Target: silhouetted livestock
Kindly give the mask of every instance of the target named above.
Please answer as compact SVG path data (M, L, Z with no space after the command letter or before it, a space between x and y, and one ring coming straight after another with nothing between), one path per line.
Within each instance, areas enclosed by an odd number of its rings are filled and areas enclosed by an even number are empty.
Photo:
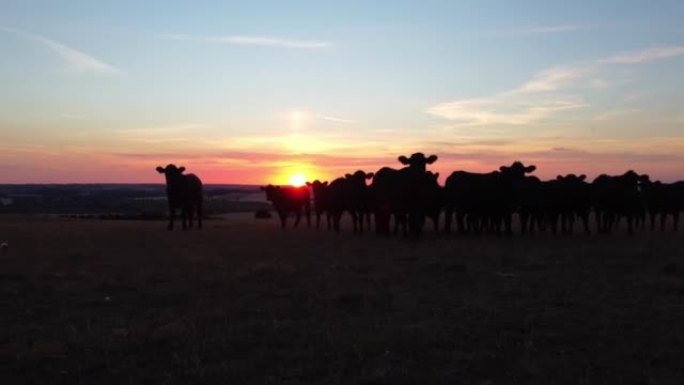
M562 233L573 233L575 218L579 218L582 222L585 233L590 235L589 222L589 218L592 203L591 186L585 181L586 175L581 175L569 174L565 176L558 175L555 181L549 181L549 187L547 190L550 214L548 218L550 222L552 231L556 233L559 221Z
M534 233L536 228L537 231L543 231L552 213L549 190L552 186L549 185L550 182L542 182L537 176L526 176L521 182L520 186L519 215L521 232L524 234L529 233Z
M306 182L306 185L310 187L313 193L314 210L316 217L316 228L320 228L320 220L323 213L326 213L327 228L331 229L331 214L329 211L330 201L328 188L329 186L327 181L323 182L316 180L313 182Z
M186 229L188 224L191 229L193 226L193 216L196 208L198 223L198 228L202 228L202 216L203 190L201 181L195 174L183 174L185 167L177 167L172 164L168 164L165 168L160 166L156 168L158 172L165 175L166 181L169 210L169 218L168 229L172 231L176 209L181 207L182 228Z
M517 161L510 166L501 166L499 171L487 173L473 173L462 171L453 172L447 179L445 185L445 231L450 232L452 219L455 213L459 230L463 232L488 230L500 233L502 222L508 235L512 234L512 216L520 204L520 195L525 182L525 174L533 172L536 168L535 166L524 166L521 162Z
M377 234L389 235L390 229L390 218L393 214L396 220L407 219L409 232L415 236L419 236L425 219L425 202L421 201L425 192L426 180L426 166L435 162L438 158L435 154L427 157L422 153L413 153L410 158L403 156L398 157L399 162L408 166L398 170L387 167L383 167L375 173L371 187L373 193L376 229Z
M644 211L644 204L643 199L640 193L640 183L648 179L641 176L631 169L622 175L616 176L610 176L603 174L594 179L591 185L597 228L599 232L610 233L621 217L626 217L628 228L628 233L633 234L634 222Z
M353 227L354 232L363 232L364 217L368 215L371 205L369 189L365 181L373 177L374 173L367 173L361 170L359 170L352 174L347 174L343 177L335 179L328 187L327 192L329 201L328 206L332 217L333 227L336 231L340 231L340 221L342 216L345 211L349 213L352 219Z
M678 230L679 215L684 209L684 182L667 183L663 183L659 181L652 182L644 177L642 180L642 190L645 195L646 204L650 217L652 231L655 227L656 216L660 216L660 226L661 230L665 230L665 223L668 215L671 215L673 219L673 230Z
M432 220L433 224L433 229L436 235L440 236L440 217L443 206L444 198L444 189L438 184L439 173L434 173L428 170L423 176L419 177L413 190L414 194L415 206L414 215L421 215ZM408 212L395 215L395 221L394 234L398 234L400 227L404 236L408 236L408 225L409 217ZM418 226L412 232L420 234L424 225L424 218L421 222L414 223L414 226Z
M348 180L350 210L356 211L357 219L353 229L356 231L363 232L364 228L364 219L366 219L366 223L370 228L370 218L373 205L373 201L370 189L365 180L369 180L374 177L374 172L367 173L361 170L358 170L352 174L346 174L344 178Z
M267 200L271 202L280 219L282 228L286 228L286 221L289 213L294 213L296 216L294 227L297 227L301 219L302 212L305 213L307 220L307 226L310 227L310 212L311 200L309 191L306 186L297 187L291 186L281 186L270 185L266 186L262 186L261 190L265 191Z

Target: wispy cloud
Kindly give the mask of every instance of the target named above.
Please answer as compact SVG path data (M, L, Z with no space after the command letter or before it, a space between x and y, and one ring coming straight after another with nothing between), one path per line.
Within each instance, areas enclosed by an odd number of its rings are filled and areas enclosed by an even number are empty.
M37 34L13 28L5 27L0 27L0 29L17 36L31 40L40 44L58 54L71 67L78 70L111 74L120 74L124 72L113 66L95 58L83 52L67 46L60 43Z
M621 54L605 58L599 61L599 63L606 64L637 64L672 58L684 55L684 46L669 46L652 48L636 52Z
M72 113L65 112L60 114L59 117L66 120L83 120L87 118L86 114Z
M320 41L301 40L293 39L264 36L242 36L238 35L222 36L207 36L179 34L161 34L161 38L170 40L183 41L207 43L250 46L275 47L286 48L309 49L320 49L330 47L330 42Z
M523 93L531 93L555 91L565 87L580 79L586 77L592 70L591 66L568 66L553 68L543 71L534 76L531 80L522 85L517 91Z
M134 133L139 134L174 134L190 132L195 132L209 127L208 125L201 123L190 122L192 123L182 123L165 125L144 127L127 128L116 130L117 133L128 134Z
M350 119L346 119L332 116L323 115L319 115L318 117L323 120L339 123L352 124L357 122L355 121Z
M498 93L487 97L469 98L440 103L427 109L428 113L456 122L461 126L504 125L524 125L534 123L560 111L589 106L582 98L567 92L572 89L603 89L611 86L606 80L594 77L597 73L606 71L610 66L621 65L635 65L684 56L684 46L670 46L645 49L641 51L621 54L584 62L551 68L538 73L522 85L511 90ZM633 114L639 111L631 110L610 110L594 118L600 121L610 120L626 114Z
M561 98L563 97L541 99L535 98L523 98L522 92L508 92L495 95L491 97L460 100L438 104L428 109L428 113L442 117L456 122L461 126L504 125L525 125L539 121L557 112L583 107L587 105L581 98Z
M605 111L595 116L593 120L600 121L609 121L618 119L622 118L641 112L641 109L631 108L629 109L613 109Z
M501 31L502 33L506 33L510 36L527 36L549 34L554 34L559 33L570 32L585 29L587 28L579 25L558 25L556 26L539 26L522 28L505 31Z
M486 30L467 34L467 37L480 38L514 38L535 36L542 35L560 34L588 29L589 27L581 25L567 24L562 25L530 26L514 28Z

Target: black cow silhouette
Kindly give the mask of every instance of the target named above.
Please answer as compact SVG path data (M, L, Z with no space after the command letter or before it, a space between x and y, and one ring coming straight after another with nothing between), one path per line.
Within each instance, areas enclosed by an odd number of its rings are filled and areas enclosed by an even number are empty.
M549 192L552 194L551 201L552 208L557 216L561 223L561 231L564 233L572 233L575 218L581 219L584 230L586 234L590 234L589 223L589 216L591 212L591 207L592 201L590 184L586 182L586 175L567 174L566 176L558 175L552 186L555 187ZM551 218L552 222L552 230L556 232L556 218Z
M520 226L522 234L534 233L535 229L539 231L544 231L548 222L552 221L551 218L555 216L549 192L552 186L553 181L541 181L537 176L525 176L520 185L520 193L519 210Z
M376 233L382 235L390 235L390 218L393 214L396 220L401 221L406 217L409 232L416 237L420 235L425 218L425 204L421 200L421 196L425 187L425 175L427 165L433 163L439 158L435 155L426 157L423 153L414 153L408 158L404 156L398 156L399 162L407 166L399 170L388 167L383 167L375 173L371 187L374 203Z
M512 235L512 214L517 210L521 200L520 196L524 190L525 174L533 172L537 167L533 165L525 166L521 162L517 161L510 166L501 166L498 171L487 173L472 173L464 171L455 171L447 179L445 185L445 231L450 233L452 218L455 213L459 230L463 233L472 231L480 232L486 229L500 234L502 222L507 235Z
M444 191L438 182L439 173L434 173L430 171L426 171L422 177L416 178L415 184L413 189L416 206L416 212L423 216L432 220L434 232L438 236L440 235L439 222L444 200ZM409 236L409 216L407 212L396 212L395 217L394 235L398 234L400 228L404 237ZM414 234L422 234L424 219L423 222L418 222L413 225L418 227L413 230Z
M329 211L330 201L327 181L323 182L315 180L312 182L306 182L306 185L310 187L313 193L314 211L316 218L316 228L320 228L320 220L323 213L326 213L327 228L331 230L331 215Z
M596 222L598 231L604 233L610 233L616 225L620 218L623 217L627 220L629 234L633 234L634 222L642 216L645 210L644 201L640 191L641 182L649 180L646 176L642 176L632 170L630 170L621 175L613 176L602 174L595 178L591 185Z
M364 218L367 224L370 229L370 219L373 201L370 189L366 184L366 180L370 180L374 175L373 171L368 173L362 170L358 170L352 174L346 174L345 178L348 182L346 186L347 190L349 210L356 212L356 221L353 220L354 231L364 232Z
M296 218L294 224L295 229L301 220L302 211L306 214L308 228L311 224L310 211L311 202L309 190L306 186L297 187L291 186L284 186L268 185L260 187L266 194L266 199L271 202L275 210L278 214L281 222L281 228L285 229L287 217L289 213L296 213Z
M642 192L644 193L646 205L650 216L651 230L655 228L656 217L660 216L660 229L664 231L667 216L671 215L673 219L672 229L677 231L678 227L680 213L684 210L684 182L681 181L673 183L663 183L659 181L652 182L645 175L642 179Z
M354 232L362 232L364 216L367 214L369 206L369 195L365 180L371 178L373 174L359 170L352 174L347 174L343 177L338 178L330 183L327 190L328 198L328 206L332 217L333 227L336 231L340 231L340 223L342 215L345 211L349 213L352 219L353 227Z
M173 164L170 164L165 167L160 166L156 168L157 172L165 175L166 181L169 210L169 218L168 229L172 231L176 209L181 207L182 227L185 230L188 224L191 229L193 226L193 217L196 208L198 228L202 229L202 221L203 187L200 178L193 174L183 174L185 167L177 167Z

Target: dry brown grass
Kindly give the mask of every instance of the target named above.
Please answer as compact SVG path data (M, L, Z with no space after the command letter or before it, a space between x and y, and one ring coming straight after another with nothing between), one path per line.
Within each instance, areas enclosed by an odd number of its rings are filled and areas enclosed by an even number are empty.
M166 232L164 222L95 221L0 216L0 241L8 240L9 250L0 256L0 383L99 384L113 383L387 384L676 384L684 380L684 234L644 232L638 235L483 238L426 239L420 242L302 229L281 231L275 220L257 221L248 214L207 222L204 231Z

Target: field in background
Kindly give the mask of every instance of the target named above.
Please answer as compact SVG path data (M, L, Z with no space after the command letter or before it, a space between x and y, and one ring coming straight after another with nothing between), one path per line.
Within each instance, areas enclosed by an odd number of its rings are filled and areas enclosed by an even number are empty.
M421 242L333 233L314 229L280 230L276 220L255 220L252 214L235 214L206 222L204 231L166 232L164 221L103 221L0 215L0 240L10 244L0 261L0 384L27 383L110 384L129 383L370 384L604 384L677 384L684 378L684 232L642 232L632 238L621 231L613 236L531 236L436 239L430 234Z

